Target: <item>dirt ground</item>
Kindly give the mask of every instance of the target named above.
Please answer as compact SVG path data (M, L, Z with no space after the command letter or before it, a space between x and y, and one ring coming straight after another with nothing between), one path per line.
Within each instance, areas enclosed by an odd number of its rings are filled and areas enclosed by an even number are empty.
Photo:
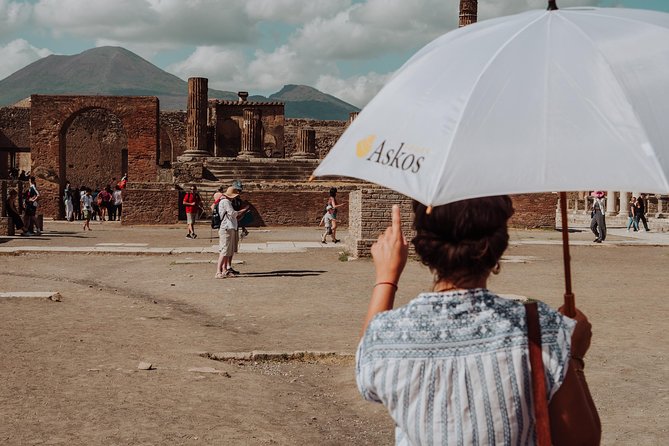
M213 263L180 264L185 260L214 260L215 254L154 255L47 253L0 256L0 292L57 291L63 296L60 303L41 298L0 298L0 445L393 445L393 423L382 407L361 400L355 385L352 360L371 289L374 268L369 260L340 261L339 249L314 249L299 253L239 254L241 277L215 281ZM611 243L572 247L572 266L577 304L590 318L594 327L593 343L587 358L587 377L603 422L603 445L657 445L669 443L667 416L669 412L668 297L669 246L616 246L614 236ZM511 244L501 271L488 285L495 292L532 296L559 307L563 292L561 247L539 242L560 239L554 231L513 232L512 241L529 240L539 244ZM77 224L49 223L43 237L0 239L0 246L94 246L99 243L146 243L150 246L211 246L207 230L195 241L185 240L183 227L122 227L116 224L93 225L93 232L81 233ZM417 261L410 261L400 283L397 305L401 305L431 286L432 274ZM337 352L341 355L287 360L214 360L226 352ZM318 240L318 228L266 228L251 233L248 242L275 240ZM588 233L574 233L573 240L590 240ZM139 362L152 363L153 370L138 370Z

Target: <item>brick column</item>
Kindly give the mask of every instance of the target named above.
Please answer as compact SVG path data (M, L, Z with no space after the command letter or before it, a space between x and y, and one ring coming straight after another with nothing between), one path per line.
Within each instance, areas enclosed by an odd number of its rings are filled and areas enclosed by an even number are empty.
M460 0L459 21L459 28L477 22L477 0Z
M253 109L248 108L243 110L243 124L241 138L241 149L238 156L240 158L254 158L261 157L260 148L257 143L258 139L260 117L258 111Z
M186 149L182 156L191 157L205 157L210 155L207 149L207 114L208 92L208 78L203 78L195 77L188 80L187 130Z
M298 130L296 151L292 154L292 158L303 159L311 159L316 157L316 142L315 129L311 128L302 128Z

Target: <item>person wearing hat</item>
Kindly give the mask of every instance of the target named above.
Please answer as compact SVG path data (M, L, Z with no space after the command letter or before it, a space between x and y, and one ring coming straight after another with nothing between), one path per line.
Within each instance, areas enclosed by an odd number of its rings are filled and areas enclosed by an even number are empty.
M593 203L591 213L591 221L590 228L596 237L594 241L596 243L600 243L604 241L606 237L606 226L604 213L605 211L605 200L603 191L596 191L594 194Z
M325 225L325 231L321 238L321 242L326 245L326 236L330 235L334 243L338 243L340 240L336 239L333 230L333 223L337 221L334 215L335 209L332 205L328 204L326 207L326 212L323 216L319 224L319 226Z
M232 268L232 258L237 250L238 242L238 220L248 211L249 207L248 205L236 211L232 205L232 200L239 195L239 190L231 186L225 191L218 204L218 211L221 218L221 224L219 230L219 256L217 264L217 271L214 278L221 278L234 277L240 273Z

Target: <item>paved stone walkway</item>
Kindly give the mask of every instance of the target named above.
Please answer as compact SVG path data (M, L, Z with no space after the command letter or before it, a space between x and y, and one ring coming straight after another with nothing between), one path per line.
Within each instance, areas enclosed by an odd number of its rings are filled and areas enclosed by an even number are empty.
M91 233L72 232L67 223L49 223L42 237L0 237L0 255L13 255L25 253L96 253L107 254L152 255L212 254L218 253L217 237L198 239L196 244L183 245L181 237L175 237L174 227L144 227L130 228L107 225L104 231L95 231ZM345 243L335 244L331 242L323 245L320 241L320 232L311 228L273 228L269 229L254 229L251 236L240 244L239 253L298 253L313 249L332 249L347 250ZM605 247L620 246L669 246L669 232L628 232L623 228L610 228L605 243L595 245ZM560 231L540 231L512 231L510 245L562 245ZM570 236L570 246L594 246L588 227L569 227L573 232ZM346 232L342 231L341 239L345 239Z

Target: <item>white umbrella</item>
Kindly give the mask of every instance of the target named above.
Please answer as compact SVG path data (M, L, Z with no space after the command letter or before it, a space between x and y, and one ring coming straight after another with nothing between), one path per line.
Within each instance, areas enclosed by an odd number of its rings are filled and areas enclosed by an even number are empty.
M646 192L669 193L669 13L618 8L571 8L556 10L537 10L472 24L441 36L414 55L357 117L314 172L315 176L335 175L355 177L388 187L428 205L439 205L463 199L492 195L575 190L642 190ZM564 264L568 270L568 250Z

